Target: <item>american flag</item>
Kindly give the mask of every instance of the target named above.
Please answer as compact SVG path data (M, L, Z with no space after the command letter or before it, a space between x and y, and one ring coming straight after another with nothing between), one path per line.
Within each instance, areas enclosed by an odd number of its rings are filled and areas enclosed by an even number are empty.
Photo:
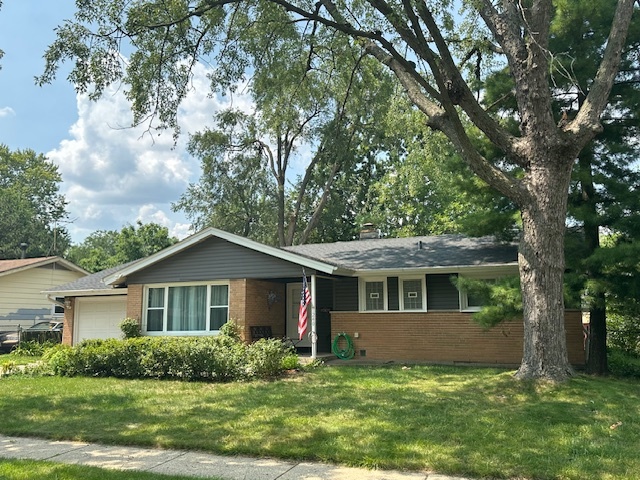
M300 308L299 309L298 328L299 338L301 341L303 337L307 330L308 310L308 305L311 301L311 295L308 286L306 276L303 272L303 284L301 292Z

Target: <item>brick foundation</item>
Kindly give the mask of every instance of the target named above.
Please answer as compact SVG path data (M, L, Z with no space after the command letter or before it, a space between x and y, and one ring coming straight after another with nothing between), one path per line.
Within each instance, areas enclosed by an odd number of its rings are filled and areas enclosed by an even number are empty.
M506 322L489 330L484 330L473 322L469 313L455 312L380 313L332 312L332 339L340 332L346 332L353 340L357 358L363 349L367 358L375 360L387 360L429 362L517 365L521 362L523 346L523 321ZM581 311L567 311L565 317L568 350L570 362L575 365L585 365Z

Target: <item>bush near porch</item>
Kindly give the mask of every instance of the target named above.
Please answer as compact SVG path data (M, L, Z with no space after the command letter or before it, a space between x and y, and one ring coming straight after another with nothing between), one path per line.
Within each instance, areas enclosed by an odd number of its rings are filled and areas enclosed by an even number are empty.
M61 346L49 350L43 358L55 375L100 377L169 379L195 381L227 381L273 377L298 364L295 352L277 339L263 339L251 344L245 344L235 332L226 329L223 334L213 337L137 337L123 339L87 340L73 347Z

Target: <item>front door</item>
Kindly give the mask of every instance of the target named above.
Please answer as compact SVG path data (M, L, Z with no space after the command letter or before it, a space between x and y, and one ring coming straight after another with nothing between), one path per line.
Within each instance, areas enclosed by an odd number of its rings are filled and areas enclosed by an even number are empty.
M310 304L308 308L308 323L307 332L301 341L298 341L299 337L297 328L302 286L302 282L287 284L287 311L286 336L293 340L297 347L311 347L311 342L309 334L311 333L311 319L312 313Z

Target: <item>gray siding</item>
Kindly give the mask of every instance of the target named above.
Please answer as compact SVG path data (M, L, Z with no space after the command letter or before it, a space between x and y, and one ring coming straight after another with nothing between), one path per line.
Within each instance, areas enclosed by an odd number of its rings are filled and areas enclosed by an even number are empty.
M397 311L400 309L399 302L399 284L398 277L387 277L388 302L388 310L393 311Z
M218 280L242 278L269 279L301 276L302 270L300 266L226 241L218 238L210 238L205 241L130 276L128 280L130 284L141 284L198 281ZM316 272L307 269L308 275Z
M318 350L322 352L331 352L331 322L330 311L333 310L333 297L334 281L323 278L316 279L316 296L317 294L316 305L317 333L318 337Z
M344 278L334 282L334 310L339 311L358 311L358 278Z
M459 293L456 287L451 283L450 278L453 274L435 274L426 276L427 294L427 310L460 310L459 299Z

